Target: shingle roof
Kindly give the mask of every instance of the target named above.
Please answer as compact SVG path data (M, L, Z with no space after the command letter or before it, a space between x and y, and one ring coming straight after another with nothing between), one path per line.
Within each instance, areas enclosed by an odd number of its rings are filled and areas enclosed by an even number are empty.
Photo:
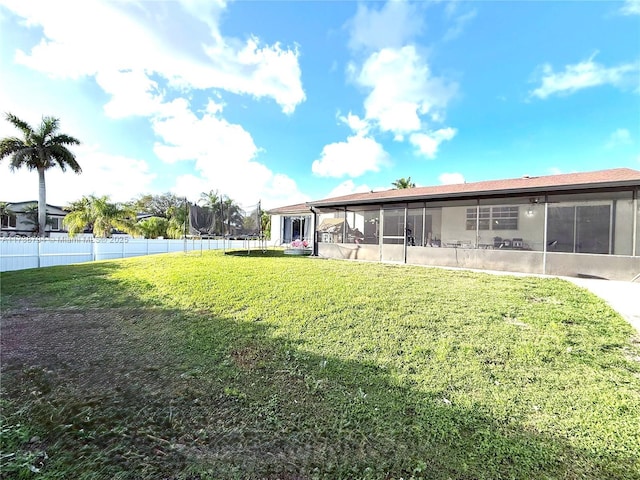
M298 204L280 207L274 209L268 210L268 214L295 214L312 213L309 205L305 203Z
M374 192L358 193L309 202L309 205L317 207L322 206L369 203L392 200L401 201L446 198L457 198L481 195L545 192L564 190L573 190L622 186L640 186L640 171L627 168L617 168L597 171L534 177L529 176L513 179L496 180L479 182L414 188L408 189L396 189Z

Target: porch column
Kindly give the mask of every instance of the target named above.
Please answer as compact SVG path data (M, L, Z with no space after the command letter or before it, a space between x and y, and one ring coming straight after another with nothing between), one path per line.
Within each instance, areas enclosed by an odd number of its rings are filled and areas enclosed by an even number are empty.
M546 270L547 252L547 243L548 239L547 238L548 216L548 197L549 196L545 195L544 200L544 214L543 237L543 274L546 274L547 268Z

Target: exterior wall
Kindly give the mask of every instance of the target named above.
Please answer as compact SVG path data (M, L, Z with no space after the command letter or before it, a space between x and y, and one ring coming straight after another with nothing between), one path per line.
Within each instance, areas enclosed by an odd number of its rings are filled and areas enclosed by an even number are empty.
M338 243L318 243L318 255L322 257L341 259L347 259L369 261L380 261L380 247L377 245L360 245L352 243L348 244Z
M483 245L494 245L494 237L509 238L522 238L525 245L532 250L543 251L544 219L544 205L531 206L517 203L511 203L503 205L519 205L518 230L480 230L478 244ZM476 245L476 230L466 230L466 214L468 208L476 208L471 205L462 207L442 207L441 229L442 241L444 245L457 243L469 246ZM494 204L484 203L480 207L487 207ZM527 216L526 211L531 208L531 216Z
M636 275L640 274L640 257L609 255L602 255L559 253L547 253L546 268L546 274L568 276L595 276L611 280L632 281Z
M283 217L280 215L271 215L271 227L270 236L271 234L270 240L274 242L278 245L282 244L281 234L282 230L282 223Z
M419 265L439 266L489 270L513 271L536 274L541 274L543 265L543 252L505 250L491 250L468 248L433 248L407 247L407 263Z

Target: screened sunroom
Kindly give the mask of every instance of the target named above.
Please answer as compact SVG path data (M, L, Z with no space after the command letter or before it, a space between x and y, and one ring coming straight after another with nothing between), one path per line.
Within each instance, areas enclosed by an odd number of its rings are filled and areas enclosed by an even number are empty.
M613 169L602 171L420 188L358 194L308 203L314 213L315 237L315 254L326 257L547 274L577 276L591 276L632 281L640 272L640 212L638 206L640 172L629 169Z

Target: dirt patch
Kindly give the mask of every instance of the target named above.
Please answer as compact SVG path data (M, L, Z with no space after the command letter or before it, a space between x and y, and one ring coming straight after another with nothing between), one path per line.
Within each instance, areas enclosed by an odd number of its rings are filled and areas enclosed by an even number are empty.
M145 314L142 310L120 309L43 309L26 307L19 311L10 311L3 314L0 358L2 373L9 374L24 370L43 369L49 375L73 382L77 387L88 390L97 389L102 390L106 387L116 388L131 383L127 376L132 373L140 374L167 364L167 357L150 351L139 354L147 348L142 344L143 336L137 336L126 328L126 323L134 322Z
M179 411L176 398L189 394L190 383L176 374L175 358L149 344L138 328L130 328L135 322L165 314L160 311L123 309L41 309L26 307L2 313L0 355L3 395L28 415L26 419L39 428L42 439L39 449L47 452L47 460L37 468L50 468L56 462L80 465L84 462L105 462L95 470L104 470L106 479L110 472L137 471L134 477L149 478L160 472L181 469L187 457L176 445L182 429L171 430L176 425L173 418ZM152 465L157 461L159 468L150 465L140 472L140 462L148 462Z
M1 320L0 361L2 380L2 396L13 404L13 422L32 423L37 429L37 450L43 453L31 464L43 472L63 472L68 479L88 475L92 478L176 479L201 477L185 473L203 464L213 466L213 471L225 478L234 472L283 471L276 478L300 478L290 460L293 456L305 461L322 453L300 445L264 434L265 417L247 415L247 399L219 379L184 360L171 345L170 332L177 333L174 328L162 328L175 320L177 313L159 309L119 309L35 308L25 305L21 308L4 312ZM229 359L239 371L250 371L260 367L269 352L258 345L250 345L231 352ZM27 442L21 448L33 451L34 445Z

